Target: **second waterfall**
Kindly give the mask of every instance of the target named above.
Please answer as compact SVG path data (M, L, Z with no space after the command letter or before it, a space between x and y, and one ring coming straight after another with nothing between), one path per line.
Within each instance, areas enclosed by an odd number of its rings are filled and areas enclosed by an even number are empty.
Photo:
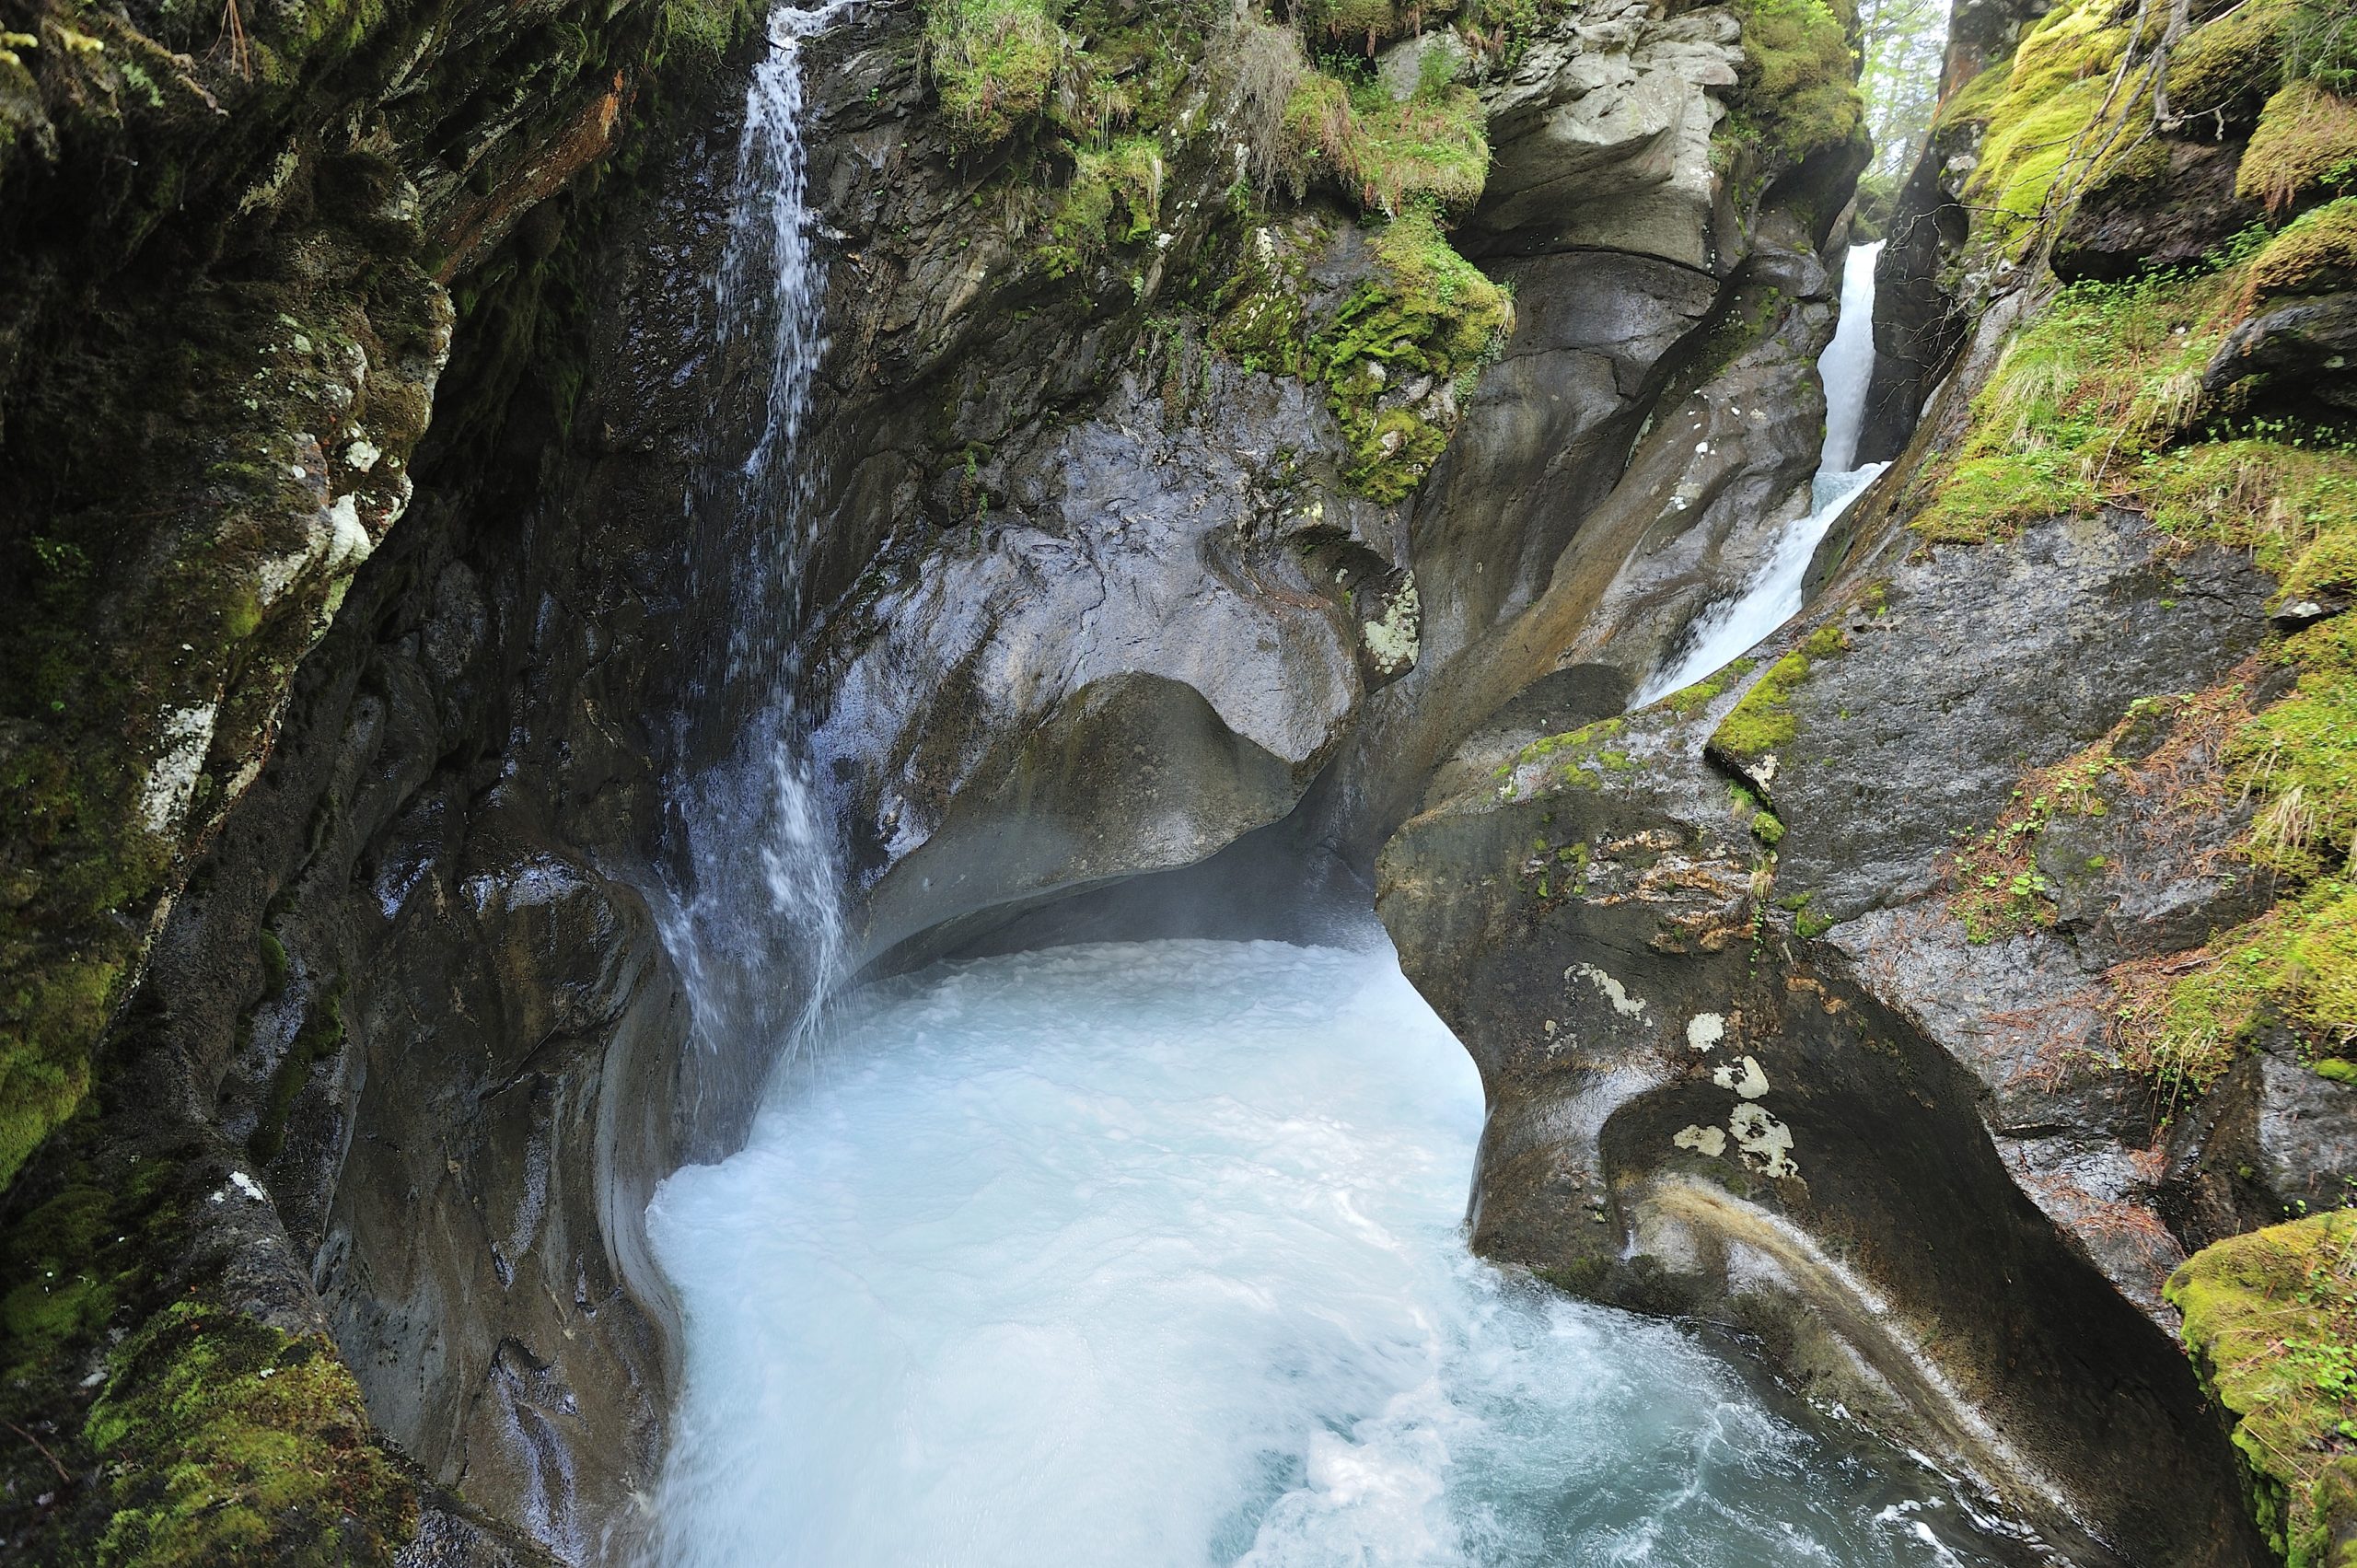
M1825 535L1888 464L1852 468L1873 365L1874 273L1882 246L1879 242L1852 248L1846 258L1837 331L1817 362L1827 398L1827 424L1819 467L1813 482L1810 514L1785 526L1767 563L1740 597L1714 606L1698 620L1686 639L1686 652L1667 661L1639 691L1631 706L1641 706L1712 673L1757 645L1802 608L1807 567Z

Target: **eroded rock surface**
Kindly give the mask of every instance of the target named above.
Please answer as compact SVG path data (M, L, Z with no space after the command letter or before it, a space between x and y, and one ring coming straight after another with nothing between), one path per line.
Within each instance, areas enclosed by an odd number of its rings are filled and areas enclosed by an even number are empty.
M2159 1218L2161 1178L2142 1154L2153 1109L2139 1079L2099 1063L2100 984L2064 935L1978 946L1946 905L1943 863L1953 838L2000 810L2025 771L2106 734L2142 692L2212 683L2256 635L2264 586L2240 563L2215 557L2176 622L2158 608L2204 565L2157 558L2151 530L2118 517L2048 524L1964 565L1950 551L1905 563L1816 633L1782 706L1794 723L1772 750L1705 749L1742 686L1734 680L1561 737L1477 737L1443 774L1452 786L1385 848L1379 907L1409 972L1474 1051L1493 1101L1475 1202L1475 1246L1593 1294L1653 1308L1732 1313L1804 1384L1960 1465L2057 1539L2081 1529L2130 1562L2249 1562L2232 1471L2165 1332L2130 1304L2159 1314L2158 1283L2185 1254ZM1973 650L2009 647L1979 621L2019 613L2018 638L2062 645L2011 677L1974 668ZM1964 702L2004 703L2039 691L2035 723L1976 722ZM2038 592L1984 596L1988 575L2013 566L2038 578ZM2113 912L2144 889L2108 889L2087 902ZM2166 1507L2147 1492L2154 1472L2172 1476ZM1976 764L1972 749L2002 733L2003 747ZM2071 1050L2070 1008L2091 1049Z

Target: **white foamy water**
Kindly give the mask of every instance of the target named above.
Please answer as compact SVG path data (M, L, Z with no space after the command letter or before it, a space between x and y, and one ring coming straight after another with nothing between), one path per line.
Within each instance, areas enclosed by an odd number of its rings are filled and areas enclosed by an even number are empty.
M1808 565L1827 533L1888 464L1884 461L1852 468L1873 365L1874 268L1883 245L1852 246L1846 256L1837 331L1817 362L1829 405L1819 468L1812 482L1811 513L1785 527L1768 563L1741 596L1713 607L1698 619L1684 641L1685 652L1672 658L1639 689L1630 706L1640 707L1718 670L1774 632L1802 608Z
M1483 1105L1469 1060L1382 950L1166 941L1059 949L938 970L853 998L819 1064L786 1062L740 1155L672 1176L649 1211L655 1244L686 1308L684 1386L658 1502L665 1560L695 1568L1195 1568L1199 1565L1651 1564L1681 1568L1987 1562L1937 1482L1852 1446L1837 1451L1762 1407L1731 1368L1679 1328L1566 1300L1470 1259L1460 1224Z

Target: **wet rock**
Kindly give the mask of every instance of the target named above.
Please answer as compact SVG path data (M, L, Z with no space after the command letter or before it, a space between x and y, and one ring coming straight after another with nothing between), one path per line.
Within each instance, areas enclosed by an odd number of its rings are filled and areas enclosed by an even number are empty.
M2357 406L2357 395L2348 391L2345 378L2329 373L2343 368L2357 351L2357 292L2282 301L2240 323L2220 346L2202 373L2204 389L2214 393L2258 375L2279 377L2335 406Z
M2171 267L2194 264L2264 217L2259 203L2237 196L2235 187L2242 144L2159 139L2142 179L2112 179L2102 183L2082 199L2056 242L2051 263L2057 275L2066 279L2112 281Z
M1505 81L1486 89L1493 155L1482 202L1472 219L1478 243L1519 253L1598 246L1706 269L1716 263L1711 223L1717 184L1711 164L1711 135L1725 110L1713 93L1734 87L1742 54L1735 16L1717 6L1656 18L1643 6L1608 1L1573 12L1553 34L1535 41Z
M1481 1147L1473 1220L1476 1248L1576 1291L1652 1310L1698 1311L1744 1326L1796 1383L1958 1467L2085 1561L2251 1562L2231 1466L2176 1350L2030 1202L1982 1126L1984 1084L1876 989L1877 966L1794 941L1761 909L1766 854L1701 744L1717 712L1656 709L1504 757L1483 786L1456 793L1408 824L1384 851L1378 907L1411 975L1475 1055L1493 1109ZM2037 1149L2048 1170L2103 1191L2101 1146L2092 1166L2068 1149ZM2171 1477L2165 1504L2149 1489L2154 1473Z

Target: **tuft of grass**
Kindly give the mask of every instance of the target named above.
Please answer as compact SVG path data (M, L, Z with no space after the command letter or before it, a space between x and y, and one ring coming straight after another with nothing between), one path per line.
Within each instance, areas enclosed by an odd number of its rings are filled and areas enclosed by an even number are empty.
M1422 4L1395 0L1295 0L1290 7L1291 18L1306 37L1321 40L1328 43L1354 46L1371 57L1381 43L1405 37L1443 20L1457 9L1456 0L1429 0Z
M1322 174L1347 192L1364 210L1395 216L1422 202L1456 211L1469 207L1484 187L1490 157L1485 116L1479 97L1469 87L1448 82L1399 103L1374 82L1353 85L1321 71L1302 76L1283 113L1291 166L1302 180Z
M737 0L668 0L661 14L666 53L679 50L705 62L716 62L728 51L751 17L751 10Z
M2278 656L2300 669L2293 693L2252 715L2235 737L2228 753L2245 789L2261 803L2252 842L2252 858L2282 875L2297 878L2357 874L2357 631L2343 615L2319 623L2289 639ZM2351 1029L2357 1030L2357 1010L2347 1015Z
M2279 217L2303 199L2323 192L2345 192L2357 184L2357 106L2311 81L2296 81L2277 91L2270 99L2242 157L2236 174L2236 193L2263 203L2270 215Z
M1044 107L1071 45L1060 23L1057 0L927 0L924 48L945 115L960 142L979 147L1006 139L1022 122Z
M2026 522L2081 512L2132 489L2143 461L2177 435L2197 411L2200 371L2231 319L2237 284L2232 276L2166 274L2117 284L2082 283L2061 291L2043 312L2018 331L1973 406L1971 429L1911 525L1933 541L1975 542L2007 537Z

